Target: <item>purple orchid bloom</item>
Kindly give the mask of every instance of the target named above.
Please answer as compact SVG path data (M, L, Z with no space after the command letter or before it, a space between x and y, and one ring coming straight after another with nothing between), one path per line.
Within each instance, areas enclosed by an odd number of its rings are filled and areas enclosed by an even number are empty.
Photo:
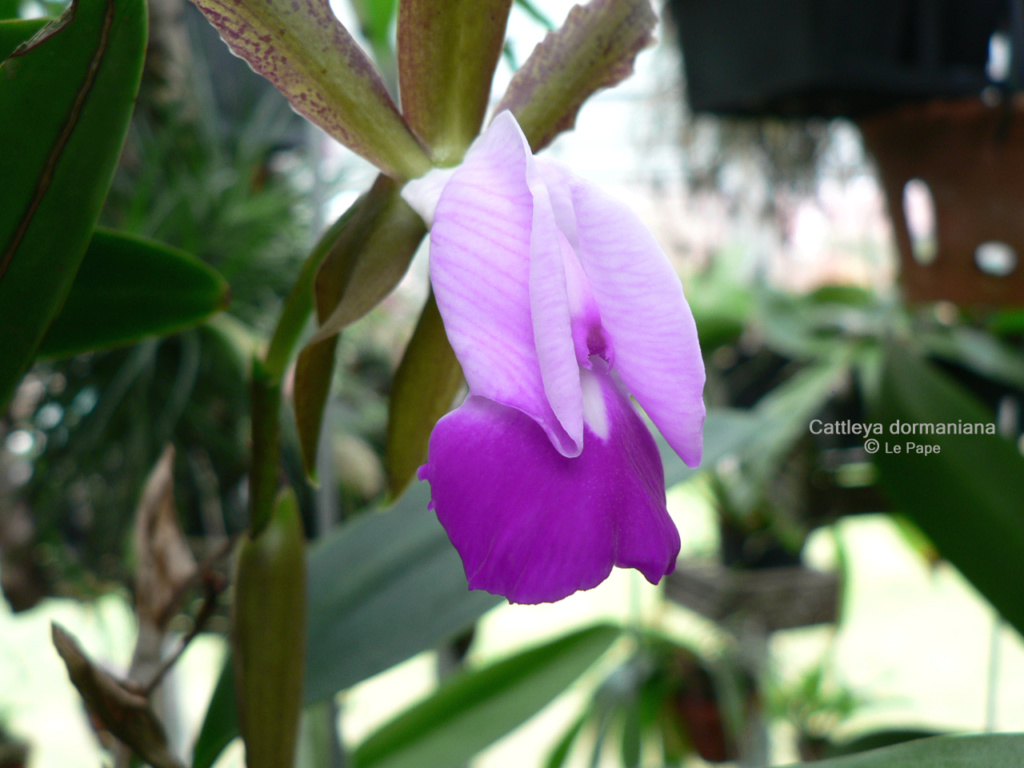
M513 603L552 602L602 583L614 566L636 568L653 584L674 570L681 540L666 508L663 468L654 440L629 399L630 392L682 459L690 466L699 465L702 449L704 371L695 324L677 276L653 237L630 209L558 164L532 155L526 138L511 113L503 111L474 143L458 168L434 171L408 184L402 194L430 225L430 278L446 332L464 372L471 393L463 404L438 422L430 438L428 459L418 475L431 483L432 507L463 561L470 588L504 595Z

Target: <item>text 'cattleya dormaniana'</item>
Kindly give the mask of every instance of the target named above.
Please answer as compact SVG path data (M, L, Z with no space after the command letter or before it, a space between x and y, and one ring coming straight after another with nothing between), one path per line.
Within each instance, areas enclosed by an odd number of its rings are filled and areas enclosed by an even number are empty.
M420 478L431 483L431 505L462 558L470 588L487 590L519 603L551 602L601 583L615 566L637 569L653 584L674 569L680 546L679 534L667 512L663 470L656 444L630 400L631 394L688 466L701 462L704 370L695 325L678 277L652 235L626 206L556 162L534 156L512 113L502 112L473 144L458 168L433 171L406 186L405 197L430 225L430 278L444 325L469 386L469 398L435 426Z

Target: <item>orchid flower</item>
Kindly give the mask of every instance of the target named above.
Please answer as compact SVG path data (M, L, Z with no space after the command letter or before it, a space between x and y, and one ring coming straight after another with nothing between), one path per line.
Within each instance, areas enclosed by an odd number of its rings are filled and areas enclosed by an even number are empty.
M628 396L630 392L677 453L690 467L699 464L702 448L704 370L694 321L676 274L651 234L627 207L557 163L533 156L516 119L507 110L473 143L459 167L434 171L406 185L403 195L430 226L430 279L445 329L468 382L469 398L435 425L420 478L431 484L432 507L463 561L470 588L500 594L517 603L551 602L600 584L615 566L638 569L652 584L674 570L680 538L667 511L663 470L656 444Z

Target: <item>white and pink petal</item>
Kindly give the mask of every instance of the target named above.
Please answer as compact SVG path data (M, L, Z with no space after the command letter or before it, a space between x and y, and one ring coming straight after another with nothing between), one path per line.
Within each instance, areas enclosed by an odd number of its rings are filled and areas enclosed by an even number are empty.
M577 251L600 314L602 329L612 349L614 370L675 451L690 466L698 466L702 451L702 430L705 414L703 395L705 373L694 319L684 296L680 280L651 233L627 206L588 182L573 176L567 183L571 191L573 223L569 224L577 237Z
M507 120L496 121L475 143L441 192L434 212L430 243L430 273L434 294L449 338L473 394L519 410L539 424L559 451L570 457L579 453L578 437L566 432L547 397L537 350L531 307L530 282L531 235L533 224L533 197L527 182L527 167L533 161L518 126L509 114Z

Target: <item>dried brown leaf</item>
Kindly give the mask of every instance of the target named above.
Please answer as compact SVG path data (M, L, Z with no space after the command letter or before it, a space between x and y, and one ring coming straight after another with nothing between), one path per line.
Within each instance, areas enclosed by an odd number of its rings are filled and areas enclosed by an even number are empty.
M96 718L115 736L155 768L183 768L183 764L170 752L163 727L151 709L148 700L134 684L120 682L94 664L83 652L73 637L54 622L52 626L52 639L55 647L67 667L70 679L82 697L90 714Z

